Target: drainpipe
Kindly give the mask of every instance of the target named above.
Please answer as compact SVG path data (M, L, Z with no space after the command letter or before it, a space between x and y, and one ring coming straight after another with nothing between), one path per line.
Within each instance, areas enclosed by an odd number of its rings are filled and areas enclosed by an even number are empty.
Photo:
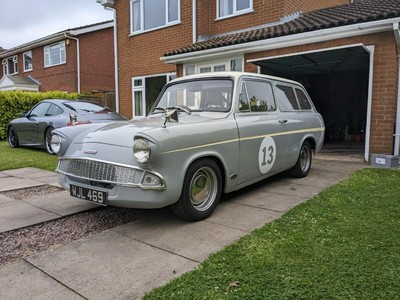
M105 9L112 10L114 13L114 62L114 67L115 87L115 99L116 111L119 112L119 87L118 80L119 82L118 72L118 63L117 34L117 13L115 9L109 7L105 7Z
M397 22L393 24L393 29L395 37L397 48L398 71L398 81L397 102L397 109L396 124L396 128L394 136L395 136L394 150L394 154L395 156L399 155L400 143L400 36L399 23Z
M192 42L195 43L197 42L197 7L196 0L192 0Z
M66 39L71 39L76 41L77 54L77 91L80 95L81 90L81 86L80 69L80 48L79 39L74 37L68 36L66 33L64 34Z

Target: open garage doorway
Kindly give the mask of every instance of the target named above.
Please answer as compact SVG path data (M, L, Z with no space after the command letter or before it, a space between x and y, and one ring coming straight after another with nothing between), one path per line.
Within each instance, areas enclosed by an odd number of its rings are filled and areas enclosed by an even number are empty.
M368 108L370 73L370 52L362 45L354 45L346 47L333 48L275 57L270 57L249 61L259 66L260 73L292 79L303 84L310 95L317 109L323 116L326 127L325 142L320 155L332 159L363 161L367 155L368 140L366 138L369 132L368 115Z

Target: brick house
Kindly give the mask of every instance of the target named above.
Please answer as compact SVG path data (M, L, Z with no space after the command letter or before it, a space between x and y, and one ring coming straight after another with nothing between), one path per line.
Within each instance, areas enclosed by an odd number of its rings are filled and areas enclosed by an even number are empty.
M115 89L114 70L114 23L113 20L70 29L47 36L8 50L0 51L0 60L2 64L0 71L0 90L14 90L45 91L57 90L90 94L97 93L114 93Z
M326 120L326 142L351 141L363 146L364 158L368 161L371 153L399 154L400 140L399 53L400 45L399 25L400 17L400 0L328 0L324 1L310 0L299 1L289 0L215 0L207 1L185 0L160 0L156 1L142 0L98 0L102 5L114 8L117 30L118 84L118 104L120 112L126 116L145 115L163 85L172 78L200 72L236 70L281 76L299 81L305 85L318 109Z

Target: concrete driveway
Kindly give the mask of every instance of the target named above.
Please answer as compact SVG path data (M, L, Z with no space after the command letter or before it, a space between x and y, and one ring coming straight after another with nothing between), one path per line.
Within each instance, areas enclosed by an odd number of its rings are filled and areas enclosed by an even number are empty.
M211 254L221 249L257 228L278 218L287 211L343 179L356 170L365 167L364 163L332 161L315 159L308 177L301 179L295 179L282 175L274 177L240 191L225 196L211 217L201 222L189 223L179 219L165 210L154 216L98 233L55 249L46 251L0 267L0 299L139 299L147 292L194 268ZM71 198L65 191L51 195L38 197L34 204L0 196L0 232L5 231L56 218L79 211L89 209L93 205ZM24 169L0 172L0 191L36 185L51 184L57 185L54 173L28 168Z

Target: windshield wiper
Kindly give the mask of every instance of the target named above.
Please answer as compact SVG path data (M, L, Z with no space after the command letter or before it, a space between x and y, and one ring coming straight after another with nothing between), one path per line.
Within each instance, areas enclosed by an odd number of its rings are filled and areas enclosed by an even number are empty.
M154 110L161 110L165 112L167 112L167 111L172 109L176 109L180 111L183 111L189 114L190 116L191 112L191 109L189 107L185 106L175 106L161 107L157 106L159 107L155 107Z

